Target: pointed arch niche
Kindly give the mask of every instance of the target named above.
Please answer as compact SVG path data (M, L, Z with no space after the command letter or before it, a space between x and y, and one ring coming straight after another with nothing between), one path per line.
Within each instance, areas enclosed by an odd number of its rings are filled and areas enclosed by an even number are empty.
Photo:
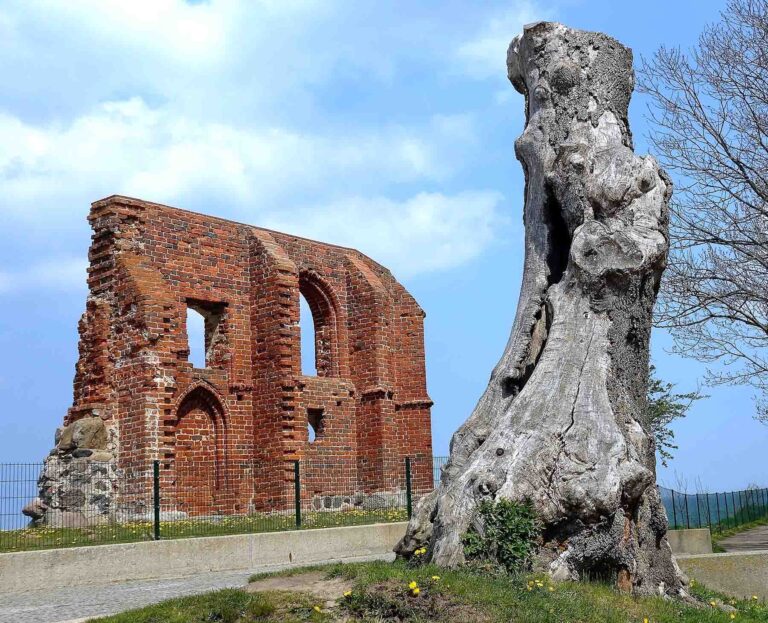
M222 404L214 392L202 385L197 385L187 392L178 404L172 435L173 439L171 456L173 460L175 480L175 504L177 509L192 515L211 512L223 498L228 489L227 474L227 422Z

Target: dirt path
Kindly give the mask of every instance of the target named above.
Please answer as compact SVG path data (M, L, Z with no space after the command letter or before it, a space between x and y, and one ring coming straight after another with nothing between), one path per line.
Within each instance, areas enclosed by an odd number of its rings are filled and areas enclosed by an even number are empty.
M734 552L758 550L768 550L768 526L761 526L719 541L720 546L727 552Z
M329 608L335 606L338 600L342 598L345 592L352 589L354 583L340 578L333 578L327 579L324 572L316 571L287 576L268 577L248 584L245 591L252 592L279 591L302 592L310 594L321 600Z

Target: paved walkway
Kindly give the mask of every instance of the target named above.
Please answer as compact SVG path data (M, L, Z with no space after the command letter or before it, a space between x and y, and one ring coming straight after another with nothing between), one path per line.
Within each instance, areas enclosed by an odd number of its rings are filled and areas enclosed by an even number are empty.
M0 623L57 623L110 614L155 603L166 599L230 587L244 587L250 572L220 572L203 574L183 579L138 581L115 585L47 590L0 595Z
M768 526L761 526L756 528L743 532L719 541L719 543L726 552L733 552L763 550L768 550Z

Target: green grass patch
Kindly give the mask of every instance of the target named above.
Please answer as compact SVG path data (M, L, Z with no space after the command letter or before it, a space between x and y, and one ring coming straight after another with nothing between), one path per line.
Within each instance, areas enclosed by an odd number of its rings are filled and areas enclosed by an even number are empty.
M153 525L150 521L129 523L97 525L83 528L58 528L40 527L0 532L0 552L9 552L72 547L113 543L123 543L153 540ZM245 516L224 516L220 518L190 519L160 522L161 539L186 538L229 535L292 530L296 529L295 516L291 514L256 514ZM374 523L407 521L406 509L395 508L369 511L357 510L326 512L303 512L301 529L307 529L362 525Z
M695 584L691 590L702 602L701 608L659 597L637 598L621 594L609 585L598 583L571 583L553 584L543 575L487 575L467 569L448 570L429 565L415 567L399 561L394 563L377 562L324 566L329 577L341 577L351 581L354 587L350 594L341 598L335 608L315 610L312 598L300 593L277 592L253 595L240 591L223 591L172 601L98 621L105 623L200 623L210 621L234 623L255 623L259 621L325 621L368 622L406 621L414 623L459 621L463 623L645 623L729 623L733 621L768 623L768 609L763 602L731 599ZM710 606L709 602L731 605L737 610L732 614ZM300 574L308 569L296 569L272 575L282 576Z
M328 615L315 610L316 605L309 596L297 593L287 593L279 592L250 594L242 590L226 589L200 595L169 600L158 604L108 617L92 620L107 623L278 623L292 623L333 621Z

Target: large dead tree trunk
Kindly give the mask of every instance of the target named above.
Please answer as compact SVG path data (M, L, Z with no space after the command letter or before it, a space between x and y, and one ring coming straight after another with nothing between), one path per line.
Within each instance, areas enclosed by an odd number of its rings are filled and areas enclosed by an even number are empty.
M526 96L526 128L514 147L525 172L525 263L518 309L508 344L474 412L454 436L440 487L421 502L397 551L405 555L427 543L433 562L450 567L463 561L462 539L481 500L492 497L532 501L544 524L542 558L555 578L612 575L621 588L639 593L680 593L683 584L666 539L667 521L655 484L655 448L645 417L651 314L668 250L667 207L672 184L652 158L635 156L626 114L634 82L631 51L606 35L574 30L555 23L535 23L512 41L508 54L508 76L515 88Z

